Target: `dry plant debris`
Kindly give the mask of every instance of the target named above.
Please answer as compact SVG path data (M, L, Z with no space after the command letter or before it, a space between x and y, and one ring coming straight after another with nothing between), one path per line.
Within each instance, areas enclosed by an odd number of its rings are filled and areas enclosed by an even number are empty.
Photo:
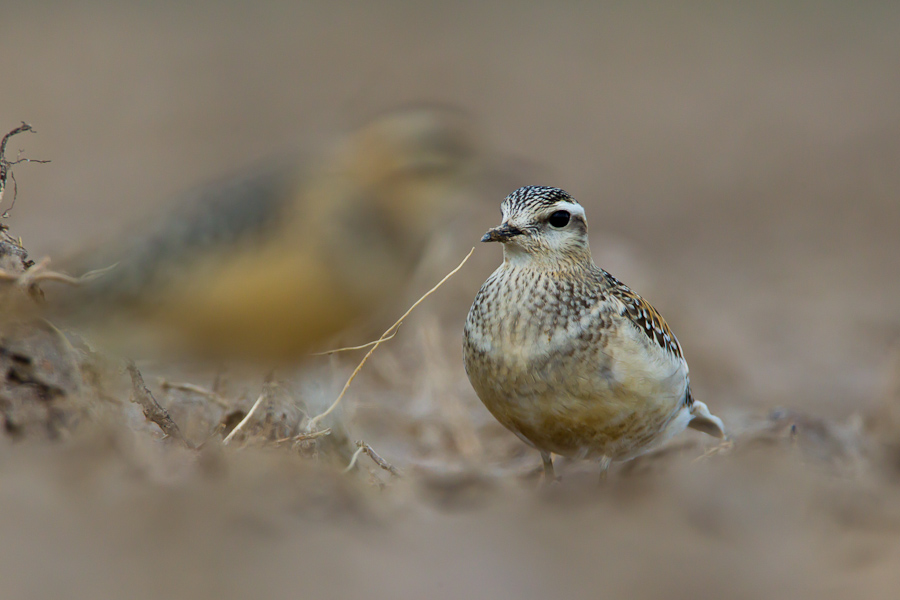
M271 373L263 384L263 388L259 396L245 416L226 436L221 443L224 445L228 445L237 433L242 430L244 426L248 423L256 412L260 405L270 397L272 393L274 384Z
M47 271L48 258L35 265L21 241L10 235L8 226L3 223L0 227L0 374L0 420L5 431L15 438L38 432L51 438L59 438L84 415L84 405L80 403L83 385L77 353L62 333L38 313L37 304L43 297L37 282L59 276L64 280L65 276ZM0 202L11 180L13 187L13 202L1 216L8 217L17 192L12 167L23 162L44 162L19 157L11 161L6 156L7 143L14 134L35 130L24 123L0 138Z
M195 384L184 382L171 382L164 378L160 378L158 382L160 387L163 391L176 390L196 394L209 400L218 406L226 409L230 408L229 403L216 392Z
M372 347L363 358L348 379L340 393L333 403L322 413L311 419L306 426L306 434L315 431L317 424L335 410L343 398L350 385L364 365L380 344L393 337L399 327L412 311L463 267L474 251L474 246L455 269L451 271L434 286L423 295L392 325L384 332L380 338L372 343ZM365 347L370 344L360 346Z
M32 126L22 121L20 126L6 133L0 140L0 202L2 202L7 188L7 182L12 180L13 196L9 207L4 211L0 217L7 218L10 211L14 206L17 194L17 186L14 174L11 167L18 164L30 162L43 163L49 163L49 160L40 160L24 158L19 156L14 160L9 160L6 156L6 147L9 140L12 136L25 132L29 132L36 133Z
M397 477L401 477L401 471L386 461L378 454L374 450L367 442L360 440L356 442L357 449L352 456L350 463L344 470L345 473L350 471L356 466L359 456L364 453L369 456L376 465Z
M192 444L183 436L178 426L171 418L167 410L159 405L145 384L142 375L133 362L129 361L126 367L132 382L132 401L141 406L144 416L159 427L168 438L175 439L187 448L193 448Z
M292 440L295 449L304 443L317 440L331 434L332 428L318 430L318 426L321 421L334 411L344 397L350 385L372 354L380 344L393 338L403 322L421 303L438 289L451 277L461 269L474 251L473 247L459 264L423 295L390 327L375 341L356 347L335 349L322 354L330 354L365 348L370 348L368 352L350 376L335 401L322 413L310 419L301 433L293 437L276 440L276 443ZM144 383L142 375L133 362L129 362L127 369L132 381L132 400L140 405L146 418L159 426L166 436L174 438L189 448L194 447L184 436L166 409L160 406ZM264 383L262 391L250 409L223 439L222 444L229 445L235 438L257 414L261 406L271 399L275 386L273 374L269 373ZM217 394L195 385L183 383L175 384L162 380L160 384L164 390L176 389L202 395L222 407L227 407L227 402ZM355 465L358 455L363 452L370 456L377 465L398 477L401 472L382 458L366 442L357 442L357 450L352 459L348 471Z

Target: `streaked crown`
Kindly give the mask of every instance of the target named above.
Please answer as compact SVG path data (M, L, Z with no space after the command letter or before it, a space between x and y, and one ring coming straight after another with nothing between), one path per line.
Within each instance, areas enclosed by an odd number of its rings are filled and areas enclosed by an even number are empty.
M566 202L578 205L574 197L562 189L546 186L523 186L507 196L503 202L503 209L508 214L514 212L532 212L556 206L559 202Z

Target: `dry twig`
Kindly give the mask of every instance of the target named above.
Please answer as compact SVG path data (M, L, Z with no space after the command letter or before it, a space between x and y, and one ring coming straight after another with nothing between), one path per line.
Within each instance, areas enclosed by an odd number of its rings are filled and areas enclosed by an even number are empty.
M9 216L9 212L14 206L17 193L17 187L15 177L10 167L23 162L49 163L49 160L37 160L17 157L17 159L12 161L8 160L5 155L6 148L9 138L20 133L27 132L37 133L29 124L23 122L20 126L12 130L3 136L0 140L0 201L1 203L5 192L7 180L10 179L13 183L13 197L10 207L4 211L0 217L5 218Z
M396 477L401 477L401 471L386 461L379 455L374 450L369 444L364 441L360 440L356 442L357 448L352 457L348 466L344 469L344 473L349 472L356 464L359 456L363 453L367 454L377 466L389 472Z
M259 396L251 408L246 415L223 440L223 445L228 445L233 438L250 420L263 402L270 397L274 385L271 373L266 379L263 384L262 390Z
M279 439L274 441L277 444L281 444L289 441L293 442L293 446L295 449L297 445L305 441L313 440L332 434L332 428L327 428L322 430Z
M206 398L215 404L226 409L232 407L228 402L215 392L194 384L178 382L170 382L163 378L159 378L159 386L165 391L173 390L182 391L199 395Z
M324 412L309 420L306 427L306 432L313 432L317 424L335 410L341 401L350 385L369 358L383 341L390 339L408 315L420 304L448 280L453 275L460 270L475 250L474 246L457 267L452 270L433 287L422 296L392 325L385 331L379 339L375 341L371 348L366 354L348 379L336 400Z
M50 262L50 257L45 257L22 273L14 273L0 269L0 281L13 282L21 288L26 289L40 281L53 281L74 286L78 286L104 274L115 267L116 265L90 271L79 277L74 277L46 269Z
M391 339L396 336L397 331L395 330L391 335L381 340L376 340L362 345L351 347L346 347L310 354L313 356L325 356L347 351L351 351L364 349L379 343L379 341L386 341Z
M351 471L356 465L359 456L363 453L364 449L362 446L358 446L357 450L353 454L349 463L346 468L341 472L346 473Z
M141 405L145 418L158 425L166 436L177 440L190 450L195 447L184 437L177 425L170 417L167 410L159 405L145 384L142 375L133 362L129 361L127 368L132 381L132 390L131 401Z
M321 437L324 437L332 433L332 428L327 428L325 429L308 433L303 433L288 439L293 440L293 442L291 446L292 450L297 451L303 446L304 442L315 440Z

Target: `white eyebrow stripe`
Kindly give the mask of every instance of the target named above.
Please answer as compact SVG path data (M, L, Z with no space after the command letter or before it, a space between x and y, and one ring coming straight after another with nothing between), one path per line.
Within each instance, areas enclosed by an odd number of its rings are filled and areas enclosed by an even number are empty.
M584 209L581 205L573 203L567 202L561 202L556 205L555 210L564 210L568 211L572 215L579 215L583 218L585 217L585 213Z

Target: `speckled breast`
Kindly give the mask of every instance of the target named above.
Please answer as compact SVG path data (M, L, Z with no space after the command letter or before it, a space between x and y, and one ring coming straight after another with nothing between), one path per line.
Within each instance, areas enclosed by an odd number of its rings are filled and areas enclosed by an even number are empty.
M633 365L617 360L617 354L630 355L639 353L644 340L614 326L616 317L598 296L598 282L575 277L561 281L549 275L500 268L486 281L476 297L466 322L464 348L467 374L481 401L500 422L536 448L568 456L584 457L604 455L619 459L629 458L652 446L678 412L678 372L674 382L653 381L652 372L633 374Z

